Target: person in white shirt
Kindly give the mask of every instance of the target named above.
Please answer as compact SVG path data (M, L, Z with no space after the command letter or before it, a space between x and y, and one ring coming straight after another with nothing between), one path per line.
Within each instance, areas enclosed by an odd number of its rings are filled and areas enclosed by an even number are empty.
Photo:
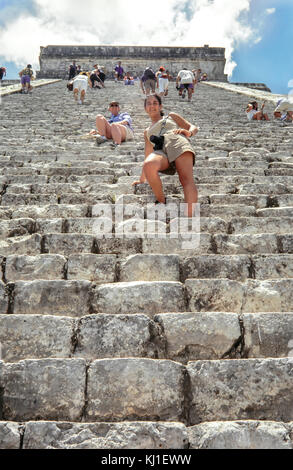
M178 73L176 81L176 88L179 89L179 97L183 97L181 98L184 99L186 94L186 89L188 93L188 100L190 103L193 94L195 81L195 77L192 71L188 70L184 68ZM180 82L180 87L179 85Z
M82 72L74 78L73 83L73 87L74 97L75 101L79 104L83 104L84 102L85 96L88 86L89 85L92 89L92 84L88 76L87 72ZM80 98L78 98L79 92L80 94Z
M264 103L262 104L260 112L258 109L258 104L256 101L252 101L248 103L246 110L247 119L250 121L255 120L269 120L269 118L267 114L263 112L264 107Z

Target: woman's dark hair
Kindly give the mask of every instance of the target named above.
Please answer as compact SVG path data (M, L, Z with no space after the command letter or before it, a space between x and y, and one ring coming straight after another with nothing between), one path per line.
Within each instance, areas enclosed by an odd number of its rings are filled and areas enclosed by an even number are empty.
M256 101L252 101L248 103L251 105L252 105L254 110L257 110L258 108L257 102Z
M162 100L160 96L156 94L151 95L149 96L155 97L159 104L160 105L162 105ZM144 104L144 108L146 108L146 103L148 98L149 97L145 98ZM164 116L164 113L161 109L160 115L161 113L161 116Z

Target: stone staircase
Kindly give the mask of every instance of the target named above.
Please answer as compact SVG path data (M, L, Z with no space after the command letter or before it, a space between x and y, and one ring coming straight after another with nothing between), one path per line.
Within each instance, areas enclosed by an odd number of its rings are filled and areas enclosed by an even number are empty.
M88 92L85 106L76 106L63 81L34 90L33 95L13 95L2 98L0 132L0 184L1 188L0 223L0 260L2 268L0 287L0 448L101 449L293 448L293 178L292 125L282 126L278 121L248 123L244 111L248 96L200 84L191 103L180 101L172 83L164 106L166 111L176 111L201 127L193 141L197 154L194 176L198 185L201 217L200 244L188 249L182 249L182 236L171 238L173 220L166 220L167 238L97 236L96 207L123 204L136 206L135 222L144 223L155 200L148 185L130 186L140 173L143 160L143 132L147 121L139 88L108 82L105 90ZM97 147L94 141L83 139L84 134L94 127L95 114L107 112L107 103L116 98L134 117L135 140L114 150L107 144ZM182 188L176 176L163 176L168 203L183 203ZM269 103L266 110L272 115L273 105Z

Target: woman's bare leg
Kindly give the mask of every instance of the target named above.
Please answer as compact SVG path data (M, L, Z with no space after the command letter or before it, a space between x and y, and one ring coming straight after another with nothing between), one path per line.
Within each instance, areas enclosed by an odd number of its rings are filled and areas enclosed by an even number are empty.
M193 156L192 152L186 152L179 157L175 161L176 168L178 173L179 179L183 187L184 195L185 199L185 203L187 203L187 216L192 218L193 214L193 208L192 204L197 203L198 199L198 193L197 188L194 181L193 172Z
M169 165L169 163L166 157L152 153L147 158L144 163L143 169L147 180L152 189L153 192L157 200L162 203L165 203L165 197L162 184L161 179L158 173L160 171L167 169Z
M84 102L85 96L85 90L82 90L81 93L80 97L82 104Z
M73 92L74 92L74 98L76 102L78 99L78 93L79 91L76 87Z

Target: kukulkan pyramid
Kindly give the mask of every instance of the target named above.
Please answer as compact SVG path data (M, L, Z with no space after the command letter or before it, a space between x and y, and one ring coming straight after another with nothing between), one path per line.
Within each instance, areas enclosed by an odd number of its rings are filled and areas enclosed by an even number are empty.
M201 128L192 140L196 153L194 176L199 192L200 214L200 241L187 249L182 244L184 233L171 237L173 218L161 223L167 233L165 238L156 237L156 225L150 230L155 236L115 236L118 222L101 238L97 230L97 207L136 206L135 217L126 213L122 226L149 221L147 207L153 206L154 198L148 185L131 186L140 173L144 157L143 130L149 125L139 85L128 86L108 80L105 89L88 91L84 106L76 105L63 79L34 89L32 95L10 94L2 97L0 131L0 175L1 194L0 217L0 260L2 268L0 287L0 449L106 449L293 448L293 151L292 124L285 125L273 119L267 122L248 122L244 112L247 102L259 93L268 98L266 109L272 119L275 97L269 93L234 87L224 82L199 83L190 103L179 98L173 81L164 102L165 112L176 111ZM94 127L96 113L106 114L108 103L116 98L134 119L135 139L113 150L108 143L101 146L82 137ZM183 200L182 187L176 175L162 177L168 202L178 206Z

